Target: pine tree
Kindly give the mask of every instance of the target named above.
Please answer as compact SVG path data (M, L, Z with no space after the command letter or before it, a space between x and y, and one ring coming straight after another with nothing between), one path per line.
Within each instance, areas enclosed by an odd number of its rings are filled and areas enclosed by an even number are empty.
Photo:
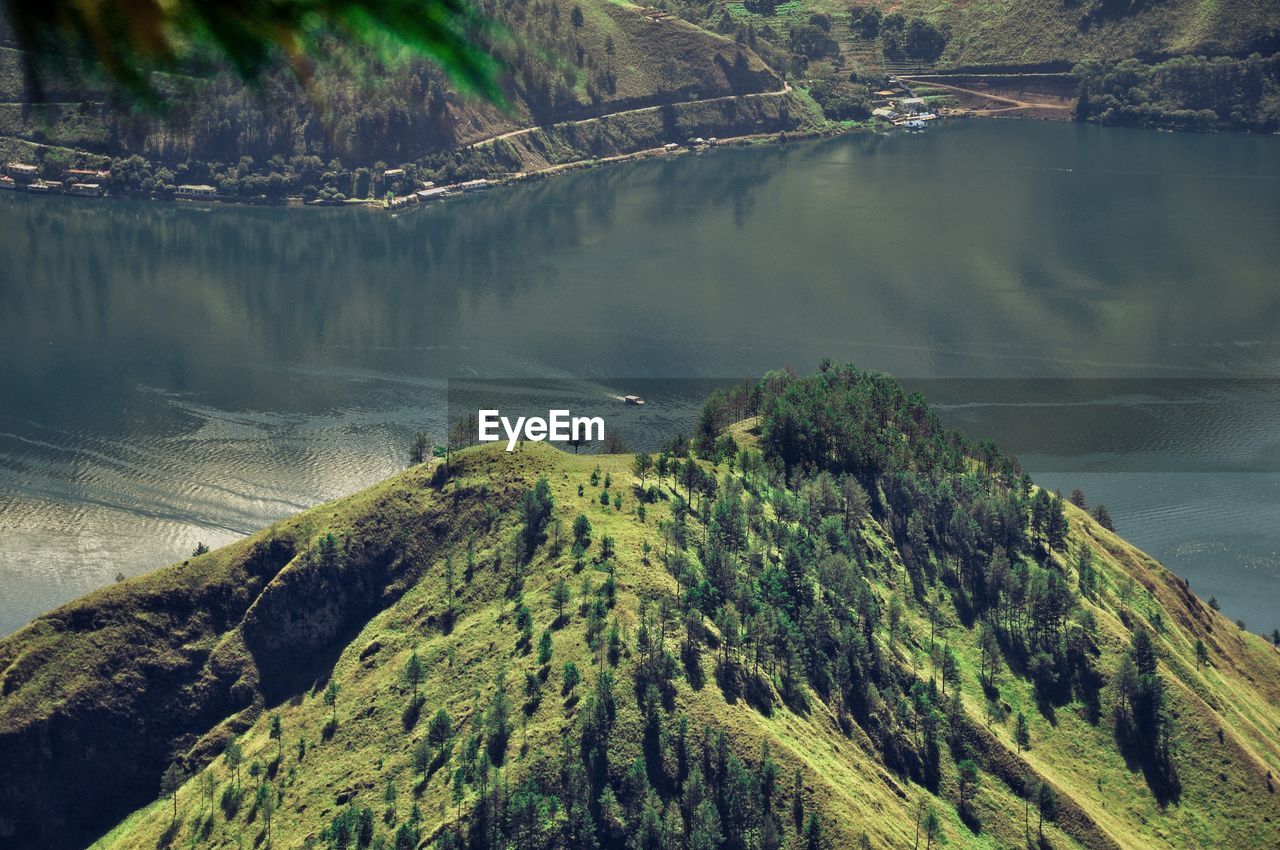
M946 689L949 684L956 689L960 684L960 668L954 652L948 644L943 647L941 668L943 685L942 692L944 698L946 695Z
M1061 550L1065 548L1069 524L1065 515L1064 502L1060 494L1054 493L1047 502L1048 514L1046 520L1046 535L1050 548L1056 550Z
M1019 711L1016 718L1015 727L1015 740L1019 753L1026 749L1028 749L1031 741L1029 726L1025 713Z
M279 712L272 712L269 724L269 737L277 742L278 753L277 756L277 761L282 764L283 758L283 736L282 721Z
M816 814L811 813L806 822L804 833L804 850L822 850L824 845L822 835L821 826Z
M693 812L689 832L689 850L718 850L723 840L719 815L715 806L710 799L704 799L697 806Z
M187 776L181 766L176 761L170 763L164 772L161 779L161 789L163 796L169 797L172 803L171 829L176 826L178 811L178 792L186 780Z
M419 686L425 672L425 667L415 647L404 669L404 678L409 683L413 690L413 697L415 704L419 696Z
M933 844L939 837L941 830L941 822L935 809L931 805L926 808L923 823L923 827L926 838L926 850L931 850Z
M538 664L545 665L551 661L553 653L552 635L550 630L544 630L539 641Z
M989 622L983 621L979 628L980 668L980 674L985 685L991 688L995 687L1001 658L999 641L994 628Z
M757 776L757 782L763 810L768 811L772 809L772 800L777 784L778 767L772 758L768 740L764 740Z
M465 795L465 775L463 767L459 767L454 774L453 781L451 787L451 799L455 805L456 813L456 818L460 818L460 807Z
M415 772L420 773L424 782L427 777L427 772L431 762L431 752L428 740L424 737L415 744L412 754L413 758L413 764Z
M511 734L510 715L510 703L506 692L505 671L500 671L495 680L495 692L486 713L487 753L494 764L501 765L503 761L507 744Z
M453 734L451 717L444 707L440 707L430 721L426 738L436 747L442 748Z
M1091 599L1095 598L1097 590L1097 579L1096 570L1093 563L1093 553L1091 548L1086 544L1081 547L1077 560L1077 574L1079 589L1082 596Z
M581 682L581 676L575 663L571 661L567 661L564 665L562 675L562 682L563 684L562 693L569 694Z
M521 502L521 511L523 524L522 533L522 557L525 562L531 560L535 550L551 517L554 505L549 484L545 477L540 477L533 488L526 493Z
M331 728L336 728L337 724L336 717L336 706L337 700L341 687L335 680L331 678L324 692L324 701L327 706L331 707L332 713L330 722Z
M633 472L640 480L642 490L645 486L648 475L653 467L653 459L651 455L647 453L640 453L635 456L633 463Z
M243 759L243 750L237 738L231 738L228 742L224 750L224 757L227 765L233 772L234 785L237 791L239 790L239 769Z
M553 586L552 597L557 613L557 622L563 623L565 609L572 599L572 593L565 578L561 575Z
M212 810L217 785L217 781L212 769L207 769L202 771L199 777L199 787L201 794L201 810L202 812L207 808Z
M1096 521L1105 529L1114 532L1115 528L1110 514L1104 503L1098 503L1093 510L1093 515Z
M268 782L264 782L259 787L257 798L257 805L258 813L262 817L265 834L265 843L268 848L272 846L272 833L273 819L276 803L275 787Z
M422 463L429 458L431 451L431 442L430 437L425 431L420 431L415 434L410 450L410 465L417 465Z
M1046 818L1052 820L1056 817L1057 805L1056 795L1052 786L1047 782L1042 782L1038 790L1038 832L1042 846L1044 841L1043 832L1043 823Z

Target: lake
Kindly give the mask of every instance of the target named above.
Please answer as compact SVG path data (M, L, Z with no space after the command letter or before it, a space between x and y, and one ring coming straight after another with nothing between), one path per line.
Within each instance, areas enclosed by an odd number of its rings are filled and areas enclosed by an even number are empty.
M687 419L696 403L684 380L751 376L786 364L807 371L826 355L925 382L945 419L1018 452L1039 482L1106 502L1121 532L1259 632L1280 624L1280 139L1230 135L1178 135L1037 122L969 120L910 136L861 135L651 160L576 173L395 214L367 210L243 208L0 194L0 635L93 587L185 557L198 541L219 546L309 505L348 493L403 468L413 431L442 428L449 379L584 380L606 394L657 380L634 442Z

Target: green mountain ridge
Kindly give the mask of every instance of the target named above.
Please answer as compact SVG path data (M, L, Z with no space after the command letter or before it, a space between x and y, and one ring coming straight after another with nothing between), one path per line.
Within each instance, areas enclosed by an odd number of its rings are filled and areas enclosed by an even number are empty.
M876 375L831 366L806 379L773 374L756 386L710 400L695 433L696 460L664 459L662 475L632 455L570 455L543 444L474 447L411 469L359 494L314 508L238 543L97 591L0 640L0 847L358 846L703 848L952 846L965 847L1268 847L1280 840L1274 773L1280 769L1280 653L1200 601L1183 582L1073 505L1029 486L1014 462L939 427L923 402Z

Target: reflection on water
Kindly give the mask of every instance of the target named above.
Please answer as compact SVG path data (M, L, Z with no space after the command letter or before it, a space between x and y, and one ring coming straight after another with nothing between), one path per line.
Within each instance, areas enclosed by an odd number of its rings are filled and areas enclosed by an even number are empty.
M409 433L441 426L447 378L712 377L752 374L788 363L804 369L826 355L911 377L1277 377L1280 140L1256 137L1168 135L1038 123L961 123L917 137L855 137L645 162L571 175L397 215L350 210L257 210L0 194L0 607L0 634L88 588L183 556L199 540L218 545L296 509L373 482L403 465ZM1090 477L1126 533L1202 587L1212 573L1226 608L1263 626L1267 607L1280 608L1272 558L1280 543L1275 475L1246 488L1210 472L1203 487L1184 473L1151 497L1151 473ZM1207 443L1235 440L1245 454L1273 420L1207 418L1190 410L1172 423ZM1215 510L1227 510L1254 534L1223 537ZM1234 592L1236 577L1268 572L1272 580Z
M932 379L904 381L908 387L925 395L946 422L978 438L994 440L1003 450L1033 461L1040 472L1280 473L1280 380L1255 378L1019 379Z

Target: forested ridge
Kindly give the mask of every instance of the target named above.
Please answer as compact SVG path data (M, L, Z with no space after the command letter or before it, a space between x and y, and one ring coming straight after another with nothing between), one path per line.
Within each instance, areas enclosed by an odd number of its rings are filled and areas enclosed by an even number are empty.
M309 511L248 541L121 584L46 616L0 644L0 754L44 729L86 730L85 704L108 699L121 724L136 713L142 730L159 684L135 693L120 672L205 645L172 699L193 705L185 729L170 729L130 776L139 810L102 838L99 847L209 846L629 848L693 850L918 846L1265 846L1279 835L1273 774L1280 764L1280 659L1272 645L1232 624L1109 530L1105 509L1036 488L1013 459L940 426L925 401L883 376L829 363L805 378L783 372L711 397L689 433L655 454L570 455L535 443L510 454L479 446L421 463L376 489ZM127 657L97 635L163 619L175 588L212 592L247 556L266 580L239 626L232 617L130 650ZM0 842L26 847L12 824L45 831L45 846L66 846L41 797L14 809L21 774L0 775ZM50 778L38 757L22 773Z
M1255 53L1245 58L1186 56L1148 64L1135 59L1111 63L1091 62L1076 67L1074 71L1080 82L1080 98L1076 112L1079 118L1109 124L1201 131L1230 130L1273 132L1280 128L1280 54L1265 56Z

